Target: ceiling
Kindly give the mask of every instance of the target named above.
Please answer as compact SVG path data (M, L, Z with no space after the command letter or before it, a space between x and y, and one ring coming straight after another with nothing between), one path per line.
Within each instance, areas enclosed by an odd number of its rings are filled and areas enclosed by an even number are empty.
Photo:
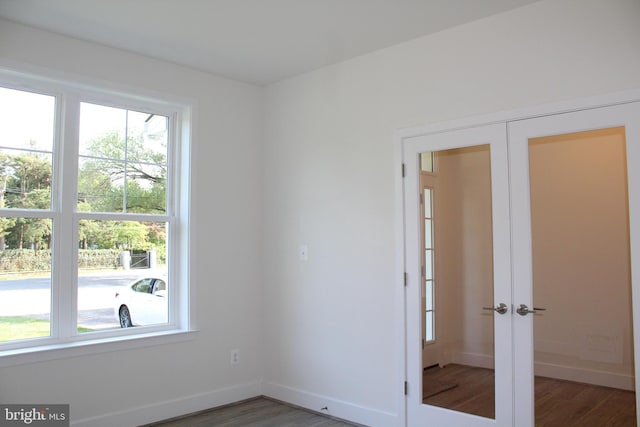
M448 28L520 7L539 0L90 0L0 0L0 16L10 20L62 34L153 57L249 83L263 85Z

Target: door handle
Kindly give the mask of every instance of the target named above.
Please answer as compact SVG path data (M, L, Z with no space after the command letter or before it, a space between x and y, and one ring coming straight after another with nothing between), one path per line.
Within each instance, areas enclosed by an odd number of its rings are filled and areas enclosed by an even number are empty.
M545 308L541 308L535 307L531 310L529 310L528 306L524 304L520 304L520 305L516 311L519 315L524 316L528 314L535 314L539 311L544 311L547 309Z
M496 312L499 314L503 314L507 313L508 309L507 305L503 303L500 303L498 306L494 307L483 307L483 310L491 310Z

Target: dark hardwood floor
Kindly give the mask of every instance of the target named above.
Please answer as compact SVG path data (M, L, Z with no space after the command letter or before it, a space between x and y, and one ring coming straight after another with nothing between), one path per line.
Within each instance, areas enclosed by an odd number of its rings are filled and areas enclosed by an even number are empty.
M535 377L535 397L536 427L626 427L636 426L635 393L611 388L541 377ZM148 427L279 427L352 427L356 425L292 406L267 398L262 397L145 426ZM495 403L493 370L451 364L444 368L432 368L425 370L423 385L425 403L494 419Z
M536 427L570 426L593 427L611 427L636 426L635 392L573 382L537 377L535 385L536 405Z
M295 407L270 399L261 397L230 405L174 419L148 425L145 427L207 427L211 426L222 427L350 427L357 426L333 418Z
M542 377L535 377L535 401L536 427L617 427L636 426L635 392ZM452 364L444 368L429 368L425 370L423 382L424 402L428 404L491 418L495 417L494 379L492 370Z

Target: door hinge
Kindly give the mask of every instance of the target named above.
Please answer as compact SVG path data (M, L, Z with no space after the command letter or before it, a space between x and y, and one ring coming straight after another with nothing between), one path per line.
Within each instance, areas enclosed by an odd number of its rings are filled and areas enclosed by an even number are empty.
M420 340L422 341L422 348L424 351L425 345L425 340L424 339Z
M404 394L405 396L408 395L408 383L406 380L404 383Z
M404 286L406 287L408 283L408 275L405 271L404 276Z
M406 170L404 162L402 165L402 177L404 178L406 174Z

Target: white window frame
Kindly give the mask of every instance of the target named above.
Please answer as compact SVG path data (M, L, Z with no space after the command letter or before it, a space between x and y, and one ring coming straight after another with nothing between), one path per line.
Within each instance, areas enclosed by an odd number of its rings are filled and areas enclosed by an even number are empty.
M435 252L435 242L434 197L435 189L433 185L423 185L421 199L422 221L422 236L423 246L422 250L423 264L423 273L422 282L424 298L423 311L424 318L423 325L423 338L425 346L435 344L437 339L436 308ZM431 222L431 246L427 249L426 241L426 221L428 218ZM427 217L425 213L427 201L424 195L426 189L430 191L430 208L431 216ZM428 310L426 302L429 297L427 283L431 281L431 292L432 308ZM431 329L427 330L427 313L431 313ZM431 278L428 279L426 273L428 269L427 264L430 264ZM431 251L430 259L427 259L426 252L427 250ZM428 339L429 332L432 338Z
M51 284L51 336L0 343L0 367L155 345L190 340L195 336L192 294L189 284L190 258L190 185L191 134L193 111L193 103L155 94L150 95L138 88L115 88L93 83L75 83L70 79L52 78L19 70L0 67L0 86L11 89L36 93L55 97L55 124L53 149L52 202L50 210L29 211L13 209L0 209L1 216L19 216L51 218L54 224L54 233ZM80 219L148 221L165 221L169 222L168 245L168 281L179 285L172 287L169 299L169 323L160 325L77 333L78 225ZM80 107L83 102L161 115L169 118L167 210L166 215L113 213L78 212L76 208ZM72 189L64 188L58 183L71 183Z

